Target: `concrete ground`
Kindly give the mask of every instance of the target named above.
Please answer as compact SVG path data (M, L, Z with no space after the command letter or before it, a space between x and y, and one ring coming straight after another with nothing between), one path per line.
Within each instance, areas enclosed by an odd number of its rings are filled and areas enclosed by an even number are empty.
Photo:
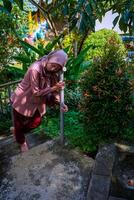
M0 143L0 155L2 159L0 163L1 172L0 173L0 199L3 200L86 200L87 192L89 184L91 171L94 161L92 158L86 156L75 150L74 150L67 146L62 146L59 142L59 140L49 140L37 145L31 145L31 149L28 152L21 154L18 148L14 142L8 142L3 145L3 143ZM14 154L10 153L14 151Z

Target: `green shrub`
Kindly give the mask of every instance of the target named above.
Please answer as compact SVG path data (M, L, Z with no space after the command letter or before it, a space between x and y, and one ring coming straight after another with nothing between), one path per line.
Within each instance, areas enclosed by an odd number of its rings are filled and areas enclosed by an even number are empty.
M78 103L80 100L80 92L78 87L74 88L76 89L72 88L67 88L69 87L65 88L65 103L68 105L69 109L70 109L74 110L78 108Z
M69 142L73 147L77 147L79 149L83 152L91 152L96 151L96 147L93 145L91 140L89 140L87 135L85 131L84 132L83 119L83 114L77 110L71 110L65 114L65 135Z
M117 34L113 33L113 34L109 36L103 48L102 53L100 52L101 56L95 59L93 65L87 70L83 74L81 78L80 85L82 93L81 100L81 110L84 115L83 123L84 121L85 131L88 137L89 141L91 141L93 145L97 147L100 143L108 140L111 138L117 139L127 138L127 134L130 137L132 134L132 130L134 131L133 123L134 118L132 96L132 89L129 77L127 71L126 64L124 60L126 53L120 39L118 39ZM103 40L103 36L101 39L99 36L98 40Z
M10 112L9 114L1 117L0 115L0 135L2 135L7 136L11 134L10 131L10 127L12 126L12 122L10 118Z
M14 53L16 52L16 48L17 44L18 43L16 38L14 37L12 29L13 29L14 25L11 19L11 17L10 17L6 14L2 12L0 12L0 17L1 21L0 26L0 33L1 37L0 42L0 69L5 68L10 61L11 63L12 58L11 58Z
M7 83L8 82L22 79L24 75L24 71L16 67L9 66L5 68L0 71L0 84Z
M64 133L66 138L71 146L79 148L82 152L96 151L96 147L94 146L93 145L91 141L89 141L87 136L85 132L84 131L82 120L83 116L78 110L69 110L64 116ZM59 115L56 116L48 113L44 118L43 122L37 130L42 129L44 129L46 135L52 138L54 138L58 136L60 136L60 122Z
M87 53L86 60L93 59L95 57L101 57L105 55L105 49L107 42L110 39L108 38L113 38L115 42L116 43L120 44L120 51L121 49L124 53L124 46L121 41L121 38L115 31L106 29L103 29L94 33L90 33L92 34L88 36L84 43L83 48L83 49L86 48L89 44L90 46L90 48Z

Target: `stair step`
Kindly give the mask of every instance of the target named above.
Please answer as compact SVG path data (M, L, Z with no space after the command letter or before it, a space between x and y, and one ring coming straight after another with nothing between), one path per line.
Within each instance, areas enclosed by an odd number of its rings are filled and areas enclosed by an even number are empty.
M120 198L111 196L110 195L109 200L126 200L128 199Z

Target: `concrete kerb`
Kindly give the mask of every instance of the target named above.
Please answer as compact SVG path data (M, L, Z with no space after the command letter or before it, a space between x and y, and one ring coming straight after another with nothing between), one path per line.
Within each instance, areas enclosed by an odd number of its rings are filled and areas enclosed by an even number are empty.
M110 188L111 182L112 171L116 156L116 146L113 144L102 147L100 150L99 150L96 156L95 163L93 168L90 182L87 195L87 200L108 200Z

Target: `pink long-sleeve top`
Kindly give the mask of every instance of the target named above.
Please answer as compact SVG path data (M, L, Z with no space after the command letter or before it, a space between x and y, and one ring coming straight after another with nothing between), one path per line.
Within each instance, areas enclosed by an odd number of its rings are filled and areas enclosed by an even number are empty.
M58 83L58 77L55 73L55 75L48 76L44 74L43 70L42 61L37 61L31 65L25 75L23 80L18 85L11 97L12 105L12 106L16 111L25 116L32 117L35 112L38 109L41 115L41 116L45 114L46 110L46 106L45 97L47 94L51 93L51 88L57 81ZM58 94L57 96L57 100L59 98Z

